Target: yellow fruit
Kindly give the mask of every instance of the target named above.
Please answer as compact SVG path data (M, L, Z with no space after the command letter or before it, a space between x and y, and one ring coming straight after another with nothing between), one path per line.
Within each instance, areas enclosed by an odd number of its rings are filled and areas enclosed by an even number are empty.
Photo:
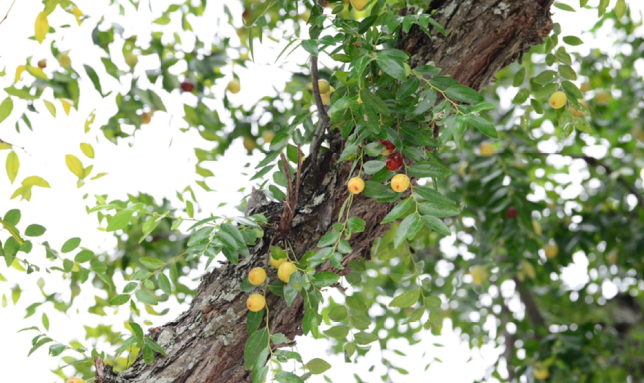
M585 82L583 83L582 83L580 88L581 92L587 92L591 90L591 86L590 83L586 82Z
M391 187L394 191L399 192L403 192L408 189L409 185L410 185L410 181L407 175L403 174L399 174L395 176L394 176L392 180L391 181Z
M151 122L152 114L148 112L146 112L141 115L142 120L142 124L148 124Z
M364 190L365 184L364 180L362 178L358 177L353 177L355 178L350 179L348 183L348 188L350 192L354 194L358 194L362 192Z
M410 77L409 76L411 73L411 67L406 63L404 63L404 65L406 77Z
M558 254L559 249L557 245L555 244L547 244L544 249L546 254L547 259L551 259L557 256Z
M262 136L264 143L271 143L275 136L275 132L271 130L269 131L264 131L262 134Z
M365 7L369 1L367 0L351 0L350 2L353 7L358 11L362 11Z
M328 93L323 93L325 94L321 94L321 100L323 104L324 105L328 105L330 101L330 94Z
M479 266L474 266L472 269L471 273L473 280L473 284L477 285L481 285L487 280L488 274L486 270L483 267Z
M560 91L558 91L553 93L550 97L549 102L552 108L556 109L560 109L561 108L566 104L567 98L564 92Z
M59 62L59 63L62 67L67 68L71 65L71 60L68 54L64 53L60 53L57 58Z
M538 235L542 235L542 228L538 220L532 220L532 224L534 232Z
M310 91L314 90L313 89L312 83L308 83L306 86L306 89Z
M300 18L301 19L306 22L307 21L309 20L311 13L311 11L307 9L299 16Z
M495 151L494 147L492 144L488 143L484 143L479 146L480 154L482 156L490 156L494 155Z
M70 378L65 382L68 383L85 383L85 381L83 379L79 378Z
M249 282L253 285L257 286L263 284L266 279L266 271L262 268L257 267L259 268L253 268L250 272L248 276Z
M269 261L272 267L279 269L280 266L284 263L288 261L288 258L286 257L278 259L276 259L271 256Z
M318 81L318 85L320 93L320 94L324 94L329 92L330 89L330 85L328 81L323 79Z
M599 93L596 95L596 99L597 103L601 104L605 104L608 103L609 99L609 97L607 93Z
M295 265L293 263L289 262L284 262L280 267L279 265L278 274L278 278L285 283L289 283L290 277L297 269Z
M261 311L264 307L265 307L266 303L264 296L260 294L251 294L247 300L247 307L250 311L255 312Z
M522 271L532 279L536 279L536 271L534 267L531 263L524 259L521 263L520 268Z
M244 148L247 150L248 154L251 154L252 152L257 146L254 138L249 136L245 136L243 142Z
M335 92L335 88L332 86L330 86L329 89L328 93L331 94Z
M544 380L548 378L549 376L549 370L546 368L536 368L534 371L534 377L539 380Z
M138 62L138 57L137 55L133 53L129 53L125 59L126 62L129 67L133 68Z
M240 82L238 79L232 79L227 86L227 90L234 94L237 94L240 90L241 89Z

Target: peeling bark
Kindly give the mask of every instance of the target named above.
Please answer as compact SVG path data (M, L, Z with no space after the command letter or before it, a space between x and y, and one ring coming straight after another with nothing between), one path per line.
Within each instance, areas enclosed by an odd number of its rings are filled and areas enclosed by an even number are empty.
M158 358L147 366L140 356L131 367L122 373L115 373L109 365L102 366L96 381L100 383L116 383L133 382L163 383L250 382L250 372L243 368L243 351L247 337L245 295L239 288L242 279L251 268L264 265L269 244L274 236L278 236L279 218L283 209L282 203L257 203L252 213L265 212L272 228L267 230L265 236L252 251L252 256L242 260L237 266L227 263L203 277L194 300L189 309L173 321L148 334L167 350L167 356ZM400 38L398 46L411 54L410 65L414 66L431 61L461 83L479 89L489 83L497 71L510 64L549 33L551 25L549 10L552 0L466 0L434 0L428 12L435 11L434 18L446 28L446 37L433 33L433 41L416 27ZM305 164L297 208L289 236L289 241L298 257L315 248L318 241L330 228L348 194L345 184L350 175L349 164L336 162L343 146L340 138L334 134L328 151L320 156L318 164L312 164L310 158ZM393 206L357 195L350 213L366 221L366 232L352 236L351 243L354 252L344 257L343 265L361 257L368 258L372 242L387 230L389 226L379 224ZM287 307L284 300L269 293L266 300L271 312L270 324L272 333L281 332L291 339L302 334L302 320L305 312L301 297L296 300L291 307ZM328 262L318 267L318 271L333 270ZM268 277L276 279L275 270Z

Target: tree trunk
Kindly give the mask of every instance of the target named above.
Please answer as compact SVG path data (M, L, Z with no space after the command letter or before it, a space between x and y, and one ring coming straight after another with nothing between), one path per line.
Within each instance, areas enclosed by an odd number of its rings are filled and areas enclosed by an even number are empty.
M278 229L283 206L280 202L257 205L251 213L265 212L271 226L252 252L252 256L244 259L237 265L226 263L203 278L190 308L175 320L153 331L150 336L166 349L167 357L159 357L148 366L140 356L131 367L122 373L115 373L109 365L103 366L100 360L96 361L98 383L149 382L162 383L250 382L250 372L243 367L243 350L247 339L245 294L239 289L241 281L251 268L264 265L271 238L279 235ZM400 37L398 47L411 55L410 63L411 67L431 61L461 83L479 89L488 84L497 71L510 64L549 33L552 25L549 12L552 0L433 0L430 11L436 11L433 16L446 30L445 38L434 30L432 41L416 26ZM348 193L345 184L349 176L350 164L336 162L343 146L340 138L335 134L327 152L322 155L318 164L312 164L307 160L302 174L302 184L289 238L298 257L315 248L318 241L331 227ZM344 258L343 264L361 257L368 258L372 241L387 231L388 225L379 224L393 206L357 195L350 213L366 221L365 232L352 236L351 243L354 252ZM284 300L269 293L266 300L270 310L271 333L281 332L291 339L302 334L303 304L301 296L288 308ZM319 271L333 269L328 263L318 266ZM276 279L273 270L270 278Z

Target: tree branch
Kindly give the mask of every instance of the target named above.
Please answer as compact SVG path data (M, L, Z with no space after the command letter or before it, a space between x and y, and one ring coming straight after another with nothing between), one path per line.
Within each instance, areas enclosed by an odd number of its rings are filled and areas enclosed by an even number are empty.
M503 356L506 361L506 367L508 371L508 382L513 382L515 378L515 372L511 364L512 359L515 353L516 334L510 334L507 330L507 325L512 317L512 314L508 307L502 301L502 317L503 335L505 339L505 348Z
M526 307L526 315L531 323L537 327L541 327L548 331L547 324L540 311L535 299L530 290L526 288L522 281L515 277L513 279L516 285L516 289L518 292L521 300ZM542 338L538 331L535 331L537 339Z
M315 163L317 156L317 152L321 144L323 135L322 134L325 129L329 124L330 120L325 107L322 101L318 83L319 79L318 72L318 56L312 56L311 61L311 72L313 93L320 120L317 127L312 140L311 153L311 158Z
M6 20L13 7L16 2L16 0L13 0L13 1L4 17L1 21L0 19L0 25Z

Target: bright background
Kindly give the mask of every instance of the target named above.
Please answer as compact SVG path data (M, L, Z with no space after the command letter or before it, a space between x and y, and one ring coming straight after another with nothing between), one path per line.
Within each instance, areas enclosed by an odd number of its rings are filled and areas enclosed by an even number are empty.
M151 14L147 2L142 2L138 16L122 19L106 0L78 0L78 7L90 17L79 28L72 16L58 9L50 17L51 26L69 24L71 29L57 29L66 37L58 44L61 50L71 50L72 65L82 76L80 108L66 117L57 101L58 117L54 119L47 111L41 99L34 103L41 115L31 118L34 132L24 129L18 135L13 126L27 104L14 99L14 112L0 127L0 139L25 148L17 150L21 163L17 181L13 186L4 174L0 174L1 214L16 207L22 211L22 224L39 223L47 228L46 239L56 249L71 237L82 237L82 246L98 252L112 250L116 243L112 236L98 230L96 215L87 215L85 206L95 206L93 194L108 194L110 198L125 198L127 193L148 193L159 200L165 196L176 206L183 206L174 194L192 184L202 210L195 215L204 218L214 211L219 215L239 215L234 207L249 190L245 164L251 163L251 168L262 159L260 154L248 156L239 139L233 144L223 160L203 164L216 175L207 182L215 192L207 193L194 183L195 147L208 148L208 144L193 130L183 134L178 128L184 128L182 102L194 104L197 99L191 95L175 93L164 99L168 113L156 112L151 124L143 126L133 139L121 140L117 146L103 138L99 128L115 110L114 94L102 100L85 75L80 62L92 65L98 72L105 91L127 91L128 76L120 84L105 73L99 59L102 51L91 43L91 32L98 17L118 19L128 33L149 35L152 27L148 21L158 17L169 1L154 1ZM49 335L61 343L77 339L89 346L94 340L85 342L83 325L113 324L116 331L122 331L127 310L116 314L107 308L108 316L102 317L87 313L87 307L94 305L94 293L87 283L67 315L57 312L49 303L40 307L35 315L24 320L25 307L43 298L36 284L41 274L24 275L0 263L0 271L9 281L0 283L0 295L6 294L10 304L0 312L0 382L61 382L48 370L57 368L59 359L49 357L45 346L27 358L34 333L17 333L18 329L41 324L41 313L47 312L51 324ZM490 344L472 352L446 320L442 336L437 337L425 332L421 343L412 347L405 341L391 341L389 348L404 351L409 356L401 357L387 350L389 360L410 372L407 377L391 371L391 379L397 383L432 378L436 381L468 382L488 376L501 350ZM41 45L27 38L33 34L34 20L41 7L40 2L33 1L17 1L7 19L0 27L0 71L5 68L8 74L0 80L1 89L13 82L16 67L32 55L34 62L44 57L51 63L56 62L49 50L50 37ZM265 39L265 45L255 44L256 63L249 63L249 68L233 68L241 78L242 90L238 95L229 95L231 102L251 105L265 95L282 88L297 64L306 62L307 56L301 51L294 54L279 68L273 64L283 46ZM357 373L365 382L378 382L385 369L379 362L380 350L375 345L366 358L353 365L345 364L340 356L328 356L325 340L298 338L298 350L306 360L321 356L334 366L327 374L335 382L354 381L347 377ZM570 13L553 8L555 21L561 23L564 35L575 34L587 42L577 50L584 55L593 47L609 52L613 50L609 25L595 36L584 34L597 20L595 9ZM216 34L237 38L234 28L221 21L224 3L228 5L234 15L241 15L242 9L237 0L210 1L201 23L192 22L194 29L206 43ZM80 142L89 142L95 147L94 174L106 171L109 175L76 189L76 177L65 167L64 154L74 154L88 164L79 147ZM51 189L34 188L32 202L8 200L23 177L37 174L50 182ZM68 282L56 279L59 274L44 276L46 294L59 292L65 300L69 298ZM571 287L586 281L586 266L583 261L571 265L565 274ZM232 75L232 68L221 68L229 76L214 87L215 101L211 104L225 116L222 102L225 85ZM170 299L171 311L165 319L149 316L156 327L186 309ZM27 258L35 264L48 264L42 246L36 246ZM84 120L96 108L97 119L88 135L83 132ZM140 56L136 74L155 66L155 60ZM20 282L22 297L15 306L11 301L11 288ZM628 2L636 17L640 19L644 4L637 0ZM501 92L503 106L509 106L516 89ZM12 3L0 0L0 20ZM644 75L644 60L639 60L638 75ZM447 250L452 240L446 237L442 246ZM0 163L4 163L8 150L0 153ZM438 357L442 362L433 362L426 372L424 366ZM122 4L129 12L134 10L126 0ZM517 312L520 303L514 300L511 308ZM127 70L125 62L114 62L123 70ZM309 382L323 382L322 377L312 377ZM45 92L43 99L53 100L52 94ZM123 288L123 281L115 280L118 288ZM374 363L377 367L371 372L367 371ZM0 89L0 101L6 96ZM113 46L112 51L120 50L121 46ZM102 349L112 354L114 349ZM217 207L225 201L229 205Z

